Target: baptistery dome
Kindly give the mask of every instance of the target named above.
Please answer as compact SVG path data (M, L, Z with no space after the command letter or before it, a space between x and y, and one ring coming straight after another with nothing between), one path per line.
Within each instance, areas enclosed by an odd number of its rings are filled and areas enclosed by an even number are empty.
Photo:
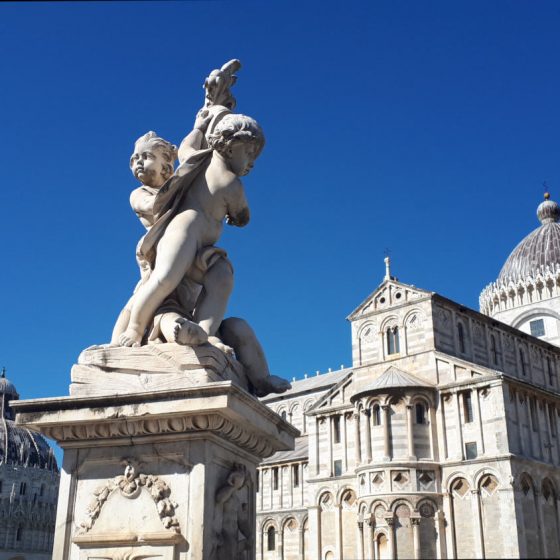
M52 450L41 435L16 425L14 413L9 405L9 401L19 399L19 395L13 383L6 378L3 371L0 378L0 403L2 414L0 425L0 462L17 466L45 468L49 470L57 471L57 464Z
M22 559L27 560L52 560L52 552L59 482L59 472L53 451L42 436L16 425L14 412L9 403L20 398L13 383L6 378L4 369L0 376L0 560Z
M560 264L560 206L555 202L550 200L547 192L543 202L538 206L537 213L541 225L524 238L517 246L510 255L503 266L498 278L498 283L503 282L523 280L528 277L546 269L547 266L552 268Z
M542 338L553 344L560 345L560 206L550 199L550 195L546 192L545 199L537 208L537 216L541 225L525 237L515 248L505 262L496 281L485 288L480 297L480 311L536 337Z

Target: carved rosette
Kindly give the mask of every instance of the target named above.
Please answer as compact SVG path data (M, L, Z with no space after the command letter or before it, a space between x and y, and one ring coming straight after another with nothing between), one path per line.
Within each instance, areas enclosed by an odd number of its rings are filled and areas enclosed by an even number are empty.
M91 530L109 496L116 491L120 491L121 495L129 499L136 499L143 489L147 490L154 501L160 518L165 528L176 533L180 532L179 523L174 515L177 504L170 500L171 491L167 484L156 476L143 474L136 475L134 467L129 464L125 469L124 475L120 475L107 481L105 485L97 489L94 493L94 498L87 510L87 518L79 525L78 534L84 534Z

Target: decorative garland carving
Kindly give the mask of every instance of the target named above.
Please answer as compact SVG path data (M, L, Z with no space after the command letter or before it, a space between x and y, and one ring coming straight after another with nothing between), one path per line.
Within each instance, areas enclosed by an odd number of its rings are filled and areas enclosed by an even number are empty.
M274 451L273 447L263 437L259 437L251 431L234 423L218 414L209 413L192 416L180 416L149 419L142 418L136 419L125 418L121 419L115 419L110 422L98 422L85 425L59 426L43 428L43 432L46 437L59 441L115 438L170 433L183 433L203 431L212 431L256 455L263 458L269 457Z
M80 524L79 531L82 535L91 530L110 494L116 491L120 491L121 495L129 499L136 499L144 487L148 491L155 503L158 514L165 528L176 533L180 532L179 523L174 515L177 504L169 499L171 491L167 484L156 476L141 474L137 475L133 466L128 463L123 474L107 481L105 485L97 489L94 493L94 499L87 509L87 519Z

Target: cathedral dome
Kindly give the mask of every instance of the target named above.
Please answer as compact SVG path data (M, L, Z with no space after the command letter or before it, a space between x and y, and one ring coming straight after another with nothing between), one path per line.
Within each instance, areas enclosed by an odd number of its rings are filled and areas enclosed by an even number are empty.
M17 466L41 468L56 472L58 468L53 451L42 436L27 429L15 425L15 416L12 409L9 405L9 401L20 399L14 384L5 377L5 370L3 370L0 379L0 404L2 416L0 420L0 464L4 463Z
M553 268L560 264L560 206L555 202L551 201L548 193L546 193L544 202L540 204L537 210L537 215L542 225L534 230L521 241L509 256L502 268L498 278L498 283L518 282L545 270L546 267Z

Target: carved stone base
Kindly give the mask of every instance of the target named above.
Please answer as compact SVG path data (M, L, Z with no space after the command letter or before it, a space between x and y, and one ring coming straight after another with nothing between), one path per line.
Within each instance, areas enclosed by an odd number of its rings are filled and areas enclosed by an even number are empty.
M13 402L18 424L36 430L57 441L64 451L53 556L53 560L126 560L156 558L164 560L248 560L255 557L254 538L255 517L256 467L261 460L275 452L292 448L297 431L269 409L229 380L185 389L107 396L68 397Z
M231 380L241 387L247 389L247 381L242 365L236 360L210 344L195 347L183 346L173 343L163 343L130 348L105 345L93 346L83 351L78 358L78 363L72 367L70 394L78 396L123 394L168 389L175 389L202 385L217 381Z

